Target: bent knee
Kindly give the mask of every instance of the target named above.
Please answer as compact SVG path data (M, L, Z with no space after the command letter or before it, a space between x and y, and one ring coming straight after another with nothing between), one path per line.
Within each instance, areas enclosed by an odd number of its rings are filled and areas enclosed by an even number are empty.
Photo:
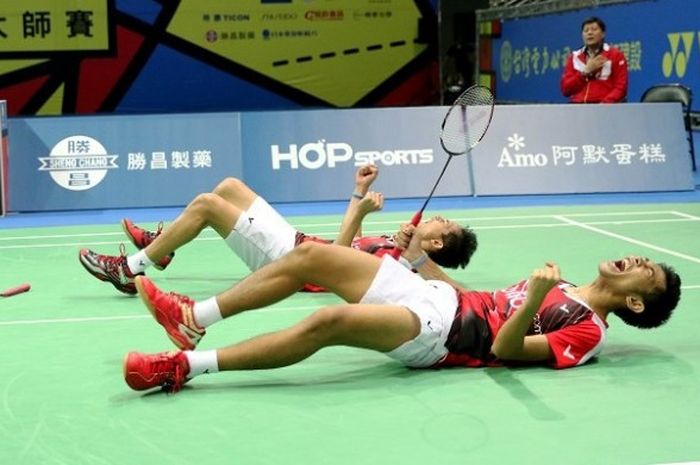
M233 177L227 177L217 185L213 191L214 194L220 195L225 197L240 192L242 189L248 187L240 179Z
M197 195L190 205L193 210L200 212L206 212L214 210L222 201L221 197L212 193L204 193Z
M318 255L322 254L322 248L326 246L326 244L321 243L313 241L307 241L303 242L294 248L293 252L295 256L299 259L306 260L312 260Z
M348 309L346 305L338 305L323 308L314 313L304 321L303 329L305 336L320 343L328 345L332 344L340 339L343 334Z

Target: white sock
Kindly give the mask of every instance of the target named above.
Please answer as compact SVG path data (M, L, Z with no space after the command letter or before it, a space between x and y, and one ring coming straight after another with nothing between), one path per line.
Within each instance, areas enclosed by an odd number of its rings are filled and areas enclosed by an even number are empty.
M193 307L193 315L196 323L202 328L206 328L223 319L217 302L215 297L211 297L211 298L195 303Z
M219 370L216 350L209 350L205 351L183 351L188 360L190 367L190 371L187 376L189 379L202 374L213 373L217 373Z
M134 254L127 257L127 262L128 266L132 273L137 274L145 271L149 267L153 265L153 262L149 259L144 250L140 250L140 251Z

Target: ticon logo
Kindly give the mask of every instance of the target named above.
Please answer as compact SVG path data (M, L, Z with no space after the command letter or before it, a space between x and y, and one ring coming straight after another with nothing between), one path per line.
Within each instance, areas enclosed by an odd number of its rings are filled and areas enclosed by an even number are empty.
M105 177L109 169L119 168L116 164L117 155L109 155L103 145L97 140L87 136L71 136L60 141L53 147L48 157L38 157L41 164L37 171L49 171L51 177L58 185L68 190L79 191L87 190L99 184Z
M281 150L279 145L271 145L272 170L281 170L283 163L289 163L288 167L293 170L301 168L313 170L323 168L335 168L338 164L352 161L356 167L368 164L381 164L386 166L428 164L434 163L433 149L406 149L361 151L355 152L349 144L340 142L326 143L323 139L315 143L307 143L300 147L296 144L291 144L285 151Z

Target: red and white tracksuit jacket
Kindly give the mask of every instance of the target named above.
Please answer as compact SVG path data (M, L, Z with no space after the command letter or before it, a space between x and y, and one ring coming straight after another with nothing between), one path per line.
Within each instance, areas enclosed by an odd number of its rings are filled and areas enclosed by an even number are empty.
M593 75L585 75L583 71L586 63L589 58L584 47L575 51L568 57L560 84L563 95L569 98L571 103L617 103L625 100L628 86L628 76L627 61L624 55L620 50L605 43L600 52L607 60L602 68Z

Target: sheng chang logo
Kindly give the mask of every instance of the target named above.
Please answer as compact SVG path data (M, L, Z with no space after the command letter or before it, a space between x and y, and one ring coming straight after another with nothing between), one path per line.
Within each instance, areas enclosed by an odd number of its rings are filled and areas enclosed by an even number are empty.
M110 155L99 141L87 136L78 135L66 138L58 142L52 149L48 157L38 157L41 164L38 171L49 171L51 177L58 185L68 190L79 191L87 190L99 184L105 177L109 169L119 168L116 164L117 155Z

